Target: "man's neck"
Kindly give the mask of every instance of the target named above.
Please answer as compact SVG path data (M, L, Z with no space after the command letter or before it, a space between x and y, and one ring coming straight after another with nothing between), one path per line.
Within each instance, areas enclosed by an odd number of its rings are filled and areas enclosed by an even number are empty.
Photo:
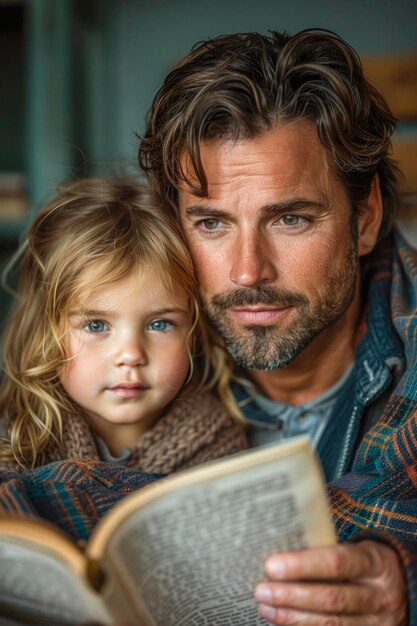
M295 406L303 404L323 394L340 380L354 360L354 353L358 326L360 319L360 303L359 288L357 288L354 300L348 310L342 318L321 332L287 367L270 371L249 370L249 375L261 393L271 399Z

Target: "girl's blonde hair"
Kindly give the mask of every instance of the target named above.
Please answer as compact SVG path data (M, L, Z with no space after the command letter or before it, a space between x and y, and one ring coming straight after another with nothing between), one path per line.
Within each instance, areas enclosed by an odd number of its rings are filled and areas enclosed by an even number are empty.
M198 306L198 286L190 257L177 224L156 201L148 189L132 180L124 179L87 179L64 185L58 189L57 196L38 215L31 226L25 241L16 255L15 262L21 261L20 284L15 305L4 335L4 371L0 394L0 417L6 421L8 434L0 447L0 460L16 460L23 468L41 464L46 461L48 447L62 438L62 416L78 410L61 385L59 377L66 359L64 343L69 308L80 293L122 280L133 272L148 267L158 270L165 287L172 293L179 284L189 298L192 327L189 339L189 349L197 365L194 374L206 388L216 386L220 395L233 413L237 414L229 389L232 368L231 361L204 320ZM91 286L91 274L95 282Z

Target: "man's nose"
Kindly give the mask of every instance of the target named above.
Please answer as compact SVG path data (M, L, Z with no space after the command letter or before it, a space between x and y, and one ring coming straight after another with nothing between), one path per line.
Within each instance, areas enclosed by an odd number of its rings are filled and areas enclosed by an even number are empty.
M256 233L241 233L237 239L232 254L230 276L231 281L239 286L248 287L255 287L260 284L275 282L277 275L274 256L267 238Z

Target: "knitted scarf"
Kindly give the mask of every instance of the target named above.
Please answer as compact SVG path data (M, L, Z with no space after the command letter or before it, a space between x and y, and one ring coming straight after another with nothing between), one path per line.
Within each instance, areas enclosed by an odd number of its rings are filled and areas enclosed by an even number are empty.
M187 395L180 395L170 406L166 414L148 431L139 439L125 465L129 467L149 472L167 474L241 451L248 447L244 427L236 422L228 413L220 401L209 392L194 392ZM54 444L46 452L45 463L56 461L81 459L99 461L100 457L86 418L80 415L72 415L64 417L62 442L60 446ZM10 463L4 466L0 465L0 470L19 469Z

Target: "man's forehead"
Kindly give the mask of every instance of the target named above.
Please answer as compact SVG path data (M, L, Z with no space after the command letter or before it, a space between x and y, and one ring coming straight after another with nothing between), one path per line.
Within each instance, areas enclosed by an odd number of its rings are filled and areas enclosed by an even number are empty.
M236 188L241 189L246 187L257 186L261 188L272 186L290 187L299 184L305 184L310 178L312 183L317 182L317 178L326 178L329 173L329 159L327 151L319 141L314 123L304 120L280 125L265 133L250 139L212 139L202 142L200 147L201 167L206 177L208 185L208 197L229 192ZM189 153L185 152L182 158L182 168L189 185L185 182L178 188L180 205L184 202L184 198L191 196L197 200L204 198L198 191L200 184Z

